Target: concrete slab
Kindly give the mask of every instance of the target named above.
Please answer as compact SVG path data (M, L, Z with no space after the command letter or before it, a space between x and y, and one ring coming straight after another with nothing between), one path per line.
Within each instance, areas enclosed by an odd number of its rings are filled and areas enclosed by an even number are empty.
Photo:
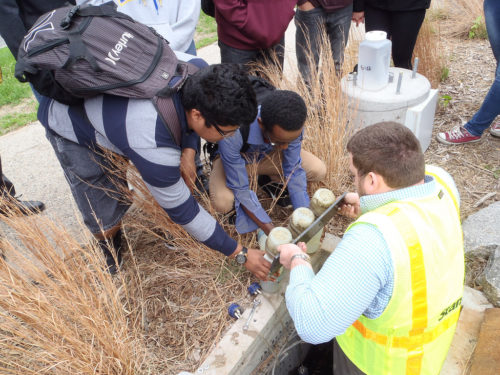
M251 375L263 363L267 363L271 354L276 354L278 343L285 344L287 339L295 330L285 304L284 294L288 281L289 274L285 273L278 292L273 294L265 293L258 297L262 301L250 322L249 329L244 332L243 328L249 316L251 304L243 306L246 310L241 318L236 321L223 336L203 363L195 373L209 375ZM340 241L339 237L327 233L324 238L320 250L311 256L312 267L317 271ZM177 375L192 375L186 371Z
M255 372L261 363L266 361L271 354L276 353L276 345L295 331L293 323L288 313L285 302L284 295L289 276L287 271L280 282L280 291L274 294L264 293L260 296L261 303L250 322L249 330L244 332L243 328L250 314L250 305L246 306L242 318L238 319L228 330L196 372L197 374L214 375L249 375ZM319 269L341 239L330 234L326 234L320 250L311 256L311 262L315 271Z
M442 375L462 375L466 373L467 368L470 363L470 359L475 348L481 325L483 321L485 310L493 307L481 292L465 286L462 301L462 309L454 337L449 351L440 373Z
M66 228L76 237L83 240L82 232L85 230L80 223L81 218L59 163L49 142L45 137L45 128L36 122L0 137L0 151L3 172L14 183L17 193L21 195L20 199L29 200L39 200L44 202L47 208L41 215L46 215Z
M500 308L495 308L486 310L484 319L479 336L476 348L472 357L472 361L470 375L495 375L500 374L500 353L499 349L500 345Z

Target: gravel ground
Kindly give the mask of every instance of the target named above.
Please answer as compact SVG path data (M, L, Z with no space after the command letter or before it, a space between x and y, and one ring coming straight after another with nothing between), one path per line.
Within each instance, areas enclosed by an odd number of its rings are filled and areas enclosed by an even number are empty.
M480 107L494 79L495 61L488 40L466 40L455 38L446 38L443 44L450 74L448 79L439 85L440 97L447 95L451 98L447 105L440 104L437 110L434 126L434 136L439 132L450 130L453 126L466 123ZM481 142L457 146L449 146L438 143L434 138L425 154L427 162L441 166L453 176L457 184L461 197L462 219L484 207L500 199L500 138L494 138L487 129L483 135ZM481 198L491 196L480 204Z

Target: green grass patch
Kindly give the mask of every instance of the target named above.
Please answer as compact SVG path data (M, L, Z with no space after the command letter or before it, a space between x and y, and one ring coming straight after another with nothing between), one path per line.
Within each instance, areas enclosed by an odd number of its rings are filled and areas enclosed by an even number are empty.
M0 136L8 132L16 129L30 123L37 121L37 115L36 111L30 113L12 114L0 117Z
M484 165L484 168L492 172L493 172L493 177L496 179L500 178L500 168L497 168L499 167L493 165L487 164L488 165Z
M440 81L443 82L447 80L449 76L449 68L445 66L444 65L441 69L441 74Z
M33 95L29 84L20 82L14 77L15 65L15 60L7 47L0 49L0 66L2 70L3 81L0 85L0 106L8 104L14 105L19 104L22 99L31 97Z
M195 44L197 49L204 47L217 41L217 26L216 22L214 18L205 14L201 11L199 20L196 28L195 37Z
M469 39L488 39L488 36L486 28L485 22L482 16L478 16L474 21L471 27L470 28L468 35Z
M31 88L28 83L22 83L17 80L14 75L15 67L15 60L7 47L0 49L0 65L2 72L3 81L0 85L0 107L13 107L27 100L33 105L23 106L19 111L25 110L21 113L12 113L12 110L6 111L11 113L0 117L0 135L1 135L37 120L37 107L36 100L33 95Z

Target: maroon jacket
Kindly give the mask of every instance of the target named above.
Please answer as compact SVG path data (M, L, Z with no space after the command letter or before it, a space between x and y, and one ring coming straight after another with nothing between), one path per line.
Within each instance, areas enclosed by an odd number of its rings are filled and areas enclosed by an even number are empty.
M344 8L354 2L352 1L354 0L299 0L296 4L300 6L308 1L316 8L321 6L326 12L332 12L338 9Z
M219 40L231 47L244 50L252 50L269 48L277 44L282 39L290 21L294 15L294 10L297 0L214 0L215 8L215 16L217 23L218 36Z

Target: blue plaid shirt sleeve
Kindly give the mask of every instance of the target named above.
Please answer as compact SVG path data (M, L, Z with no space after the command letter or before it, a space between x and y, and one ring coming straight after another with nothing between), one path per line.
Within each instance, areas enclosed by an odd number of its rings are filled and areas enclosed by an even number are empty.
M300 135L300 136L289 144L287 149L282 152L283 157L282 166L285 179L289 181L287 186L291 201L294 209L301 207L308 207L310 202L307 192L307 183L306 174L301 165L302 160L300 156L303 134Z
M393 267L389 249L379 230L369 224L358 224L345 234L344 238L327 260L316 276L308 266L300 265L293 268L290 275L290 283L286 291L286 304L299 335L304 341L314 344L324 343L341 334L363 314L371 310L377 310L376 315L380 315L388 302L387 298L376 299L380 292L386 290L382 295L390 296L392 292L393 280Z
M240 132L237 132L234 136L223 140L219 142L219 151L226 176L226 183L228 188L234 193L236 214L236 228L238 232L242 234L256 230L258 226L245 212L242 206L253 213L262 223L271 223L271 219L261 205L254 191L250 190L245 161L240 153L243 142Z

